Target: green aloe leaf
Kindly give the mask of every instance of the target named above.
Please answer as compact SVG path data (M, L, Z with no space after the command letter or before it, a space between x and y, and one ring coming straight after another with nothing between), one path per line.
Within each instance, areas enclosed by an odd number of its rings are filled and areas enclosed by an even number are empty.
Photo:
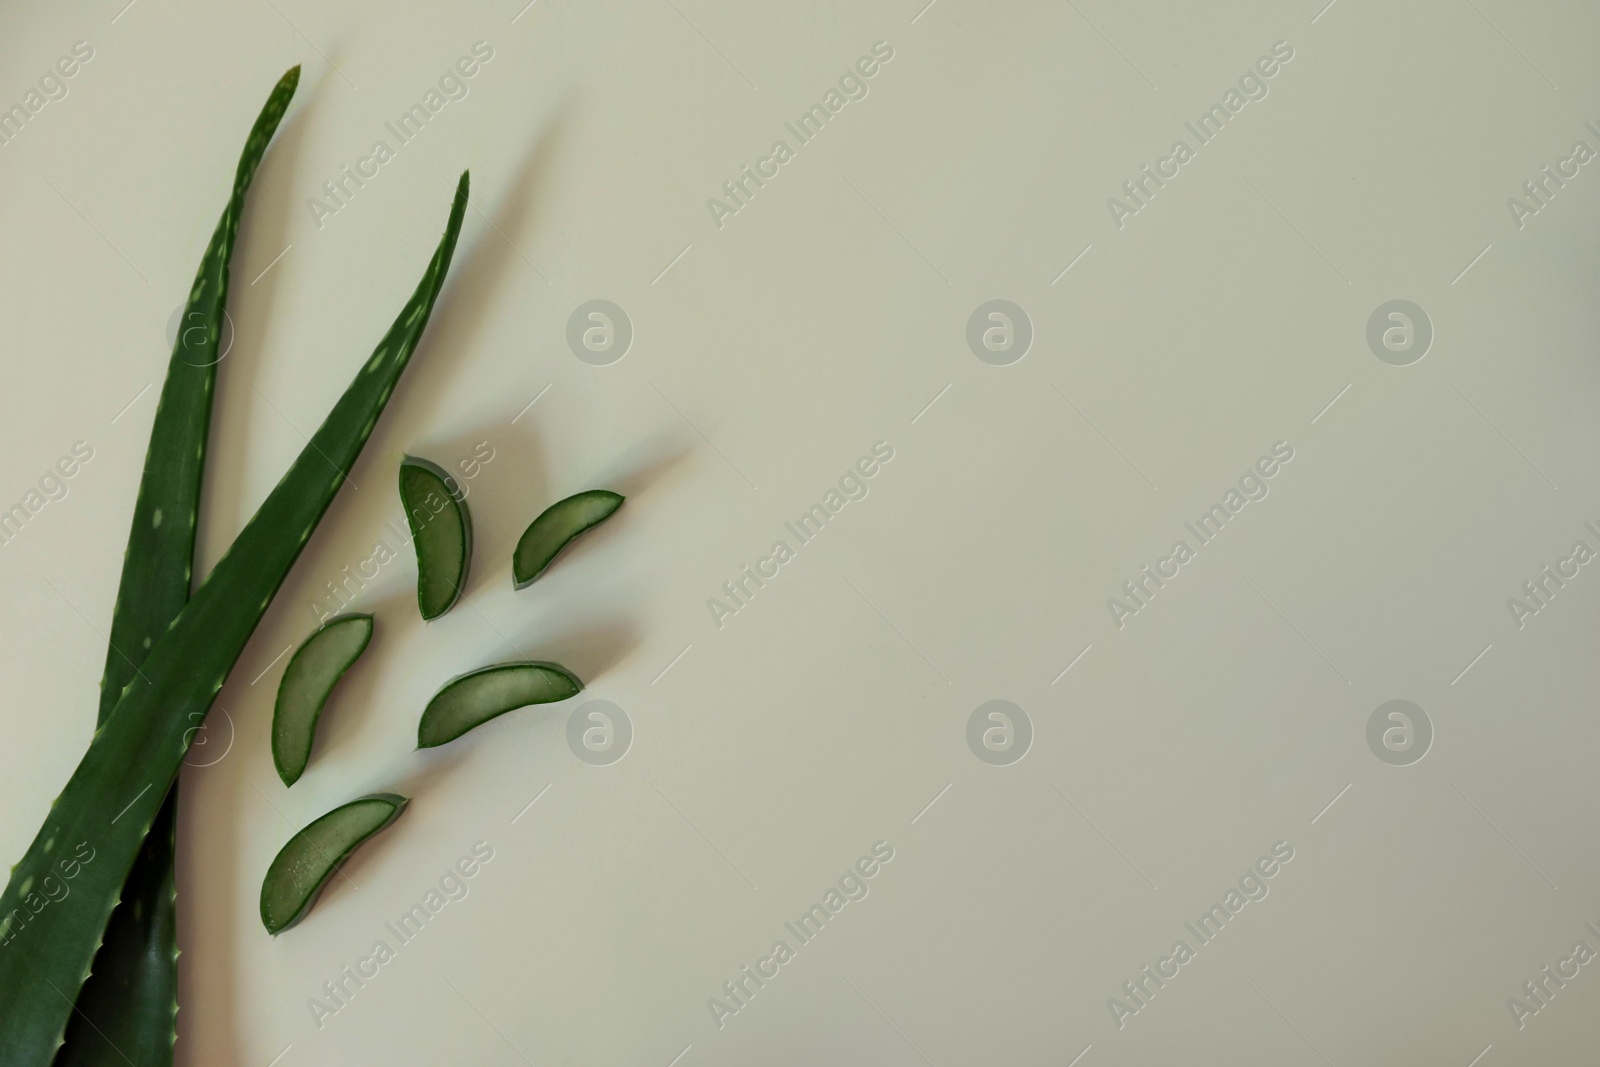
M248 188L297 87L300 71L297 65L283 75L262 107L241 153L231 194L199 266L183 315L155 416L124 560L101 687L98 725L103 725L149 650L189 599L193 548L221 333L229 282L229 266ZM121 892L121 904L112 914L55 1063L63 1067L132 1061L142 1066L172 1063L177 999L176 895L173 869L176 805L174 785Z
M0 1063L10 1067L42 1067L50 1062L121 887L177 773L196 725L201 723L268 606L354 464L420 338L443 283L460 232L468 200L469 178L464 172L457 187L446 230L418 286L374 352L289 469L146 658L64 788L0 898ZM41 893L44 879L66 876L64 850L90 850L73 869L68 893L53 901Z

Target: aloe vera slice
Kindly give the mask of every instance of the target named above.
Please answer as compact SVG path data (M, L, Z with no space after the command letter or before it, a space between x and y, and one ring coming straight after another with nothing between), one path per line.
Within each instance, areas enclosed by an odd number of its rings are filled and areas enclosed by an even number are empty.
M154 418L111 624L97 720L103 725L152 645L189 598L197 514L214 389L220 333L229 286L230 262L248 188L296 89L301 68L295 66L282 76L263 105L242 149L229 198L201 260L184 311ZM126 1058L145 1067L172 1063L177 1003L176 891L173 866L176 814L175 782L121 891L121 903L112 914L54 1063L58 1067L121 1062Z
M286 786L292 786L302 775L309 760L316 729L323 708L337 683L366 648L373 632L373 616L366 614L352 614L333 619L317 630L295 651L280 682L273 719L272 750L275 768Z
M520 538L513 555L514 585L518 590L534 582L550 565L559 553L578 536L609 518L623 503L625 497L607 490L588 490L566 498L550 506L533 521Z
M485 667L450 680L430 701L420 720L418 730L418 748L435 747L450 742L476 727L511 710L535 704L551 703L572 697L582 690L583 684L574 674L557 664L542 662L522 662Z
M467 208L469 177L461 175L447 227L417 287L378 346L284 476L151 651L46 816L43 825L0 896L0 1065L49 1064L124 880L178 770L189 743L277 591L354 464L421 337L447 272ZM45 906L37 888L66 850L82 842L95 851L77 873L70 897Z
M455 605L465 587L472 551L472 526L464 495L451 475L441 467L427 460L408 456L403 459L399 473L400 496L406 511L418 562L417 596L420 613L424 620L436 619Z
M390 793L376 793L346 803L315 820L292 837L275 856L264 877L260 895L260 918L268 932L275 935L303 920L336 870L359 846L396 820L410 801L405 797Z

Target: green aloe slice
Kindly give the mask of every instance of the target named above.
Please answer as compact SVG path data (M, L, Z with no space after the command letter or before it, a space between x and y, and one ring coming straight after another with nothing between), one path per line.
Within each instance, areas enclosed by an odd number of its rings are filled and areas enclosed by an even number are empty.
M514 587L520 590L535 581L550 565L559 553L578 536L609 518L623 503L625 497L607 490L588 490L571 496L552 505L534 520L520 538L513 555Z
M183 314L154 418L111 624L97 720L102 726L150 649L190 597L193 548L221 333L229 286L230 262L248 188L297 87L300 71L297 65L283 75L267 98L242 148L229 198L201 260ZM121 891L121 903L112 914L54 1063L58 1067L124 1062L124 1057L145 1067L173 1063L177 993L176 892L173 866L176 812L175 782Z
M476 727L507 712L526 706L554 702L570 698L582 690L583 684L574 674L557 664L542 662L520 662L485 667L451 680L430 700L418 724L418 748L435 747L450 742Z
M272 753L276 770L286 786L292 786L302 775L309 761L315 733L322 710L337 683L367 647L373 632L373 616L365 614L352 614L333 619L317 630L295 651L281 680L274 712L272 736Z
M260 918L268 932L275 935L303 920L336 870L359 846L397 819L409 802L408 798L390 793L378 793L363 797L328 812L295 834L272 861L264 877L260 895Z
M33 1066L49 1064L123 883L175 777L189 743L277 591L354 464L421 337L446 275L467 209L469 177L461 175L447 227L417 287L374 352L284 476L151 651L46 816L43 825L0 896L0 1064ZM70 897L48 904L37 889L65 851L81 844L93 850L76 874Z
M437 619L455 605L465 587L472 551L472 524L463 493L452 476L441 467L427 460L408 456L403 459L399 473L400 496L406 511L418 562L417 598L423 620Z

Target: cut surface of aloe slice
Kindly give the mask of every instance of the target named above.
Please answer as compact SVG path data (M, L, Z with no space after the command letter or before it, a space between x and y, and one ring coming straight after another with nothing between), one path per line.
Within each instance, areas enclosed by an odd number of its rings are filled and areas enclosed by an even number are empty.
M582 683L574 674L557 664L544 662L518 662L485 667L453 679L432 698L424 711L418 727L418 748L429 748L447 743L487 721L520 707L559 701L572 697L582 690Z
M418 562L417 592L419 609L424 620L431 620L444 614L456 603L465 587L472 551L472 525L465 499L454 478L443 468L427 460L408 456L401 463L399 475L400 496L406 511Z
M293 836L272 861L264 878L260 898L260 916L267 931L274 936L302 920L340 864L362 844L398 818L410 800L391 792L368 795L329 811Z
M624 497L608 490L588 490L566 498L552 505L534 520L520 538L513 555L514 584L517 589L524 588L538 578L550 565L559 553L578 536L609 518L623 503Z
M331 620L312 634L296 651L286 668L279 687L273 720L272 751L275 768L286 786L292 786L303 773L309 760L320 715L333 689L349 668L368 646L373 630L373 616L364 614L351 614Z

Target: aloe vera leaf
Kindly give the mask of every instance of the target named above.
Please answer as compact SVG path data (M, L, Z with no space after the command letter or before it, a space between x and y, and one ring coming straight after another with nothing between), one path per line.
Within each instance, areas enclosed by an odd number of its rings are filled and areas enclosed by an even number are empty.
M230 197L201 260L183 314L154 419L112 619L97 720L103 724L152 645L187 601L191 584L193 547L221 333L229 284L229 266L248 188L297 87L300 69L297 65L282 76L263 105L241 152ZM122 889L121 905L113 912L55 1061L56 1067L123 1062L125 1056L142 1066L172 1063L177 1003L176 895L173 868L176 814L175 783Z
M624 502L625 497L607 490L588 490L566 498L550 506L533 521L522 535L513 553L514 587L520 590L535 581L550 565L559 553L578 536L609 518Z
M276 592L355 462L420 338L444 279L466 212L469 178L461 175L446 230L418 286L381 342L285 475L152 650L54 804L0 898L0 1065L31 1067L48 1064L119 891L193 736ZM76 872L69 897L47 902L36 889L53 870L61 849L76 849L80 842L93 851Z
M572 697L582 690L583 684L574 674L557 664L542 662L520 662L485 667L453 679L438 691L425 708L418 727L418 748L435 747L450 742L478 726L509 711L531 705L555 702Z
M266 870L260 894L260 917L267 931L274 936L302 921L338 867L362 844L396 820L410 801L392 792L367 795L327 812L294 835L283 847Z
M335 686L368 645L373 631L373 615L353 614L332 619L313 633L294 653L281 680L274 711L272 735L272 755L277 772L286 786L292 786L302 775L308 763L320 715Z
M299 66L285 73L271 92L251 130L238 163L232 193L206 249L189 295L154 419L111 626L99 706L99 722L104 724L146 654L189 598L193 547L221 332L229 285L230 261L248 189L266 149L298 86Z
M128 1063L172 1065L175 1052L177 1000L177 928L175 866L177 789L174 784L155 819L122 886L120 903L105 926L103 942L94 957L93 972L77 996L77 1003L54 1062L55 1067L110 1067Z
M454 479L446 470L428 460L407 456L402 461L399 472L399 491L407 516L418 561L417 597L423 620L431 620L444 614L458 601L464 589L471 560L473 536L472 525L464 494Z

